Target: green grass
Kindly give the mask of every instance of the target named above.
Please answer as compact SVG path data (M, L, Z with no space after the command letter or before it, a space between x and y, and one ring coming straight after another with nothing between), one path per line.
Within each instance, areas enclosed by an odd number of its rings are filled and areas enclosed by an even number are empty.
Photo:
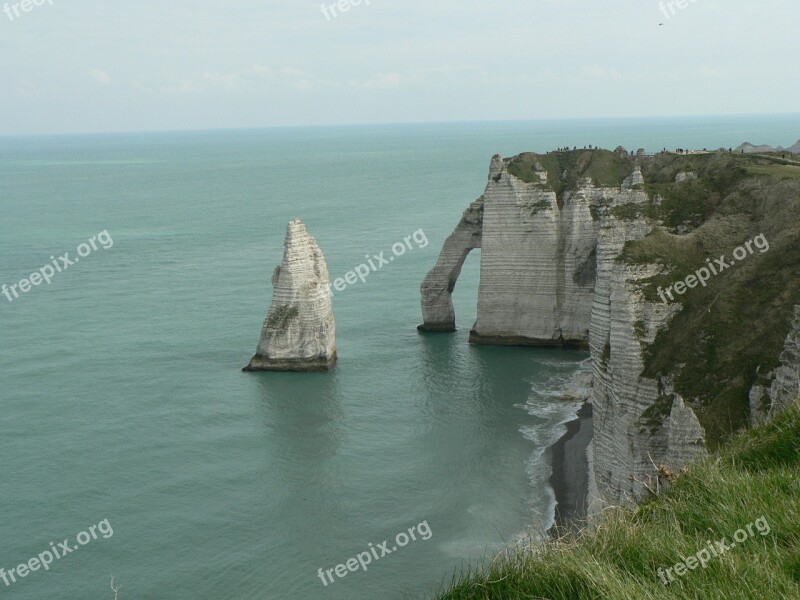
M605 513L596 529L589 532L575 533L525 549L512 550L481 567L459 574L436 598L440 600L569 600L720 599L765 600L800 597L800 410L796 405L770 423L738 436L717 453L677 475L663 472L674 483L637 509L615 509ZM733 533L763 517L771 529L766 536L754 528L754 534L719 557L710 559L704 570L698 566L665 587L657 575L658 567L669 568L707 546L707 541L733 541Z
M790 165L773 164L769 165L755 165L748 167L747 171L752 174L769 176L783 178L800 178L800 166Z
M597 186L608 187L618 187L633 172L633 164L630 158L619 156L607 150L574 150L576 151L552 152L546 154L524 153L512 158L508 166L509 173L526 182L538 182L538 178L535 174L535 166L538 162L548 173L548 184L556 193L560 201L565 191L575 189L580 178L589 177ZM561 177L566 173L566 177Z
M665 289L706 265L706 258L730 257L736 247L762 233L770 243L770 249L763 253L758 250L744 260L709 280L706 287L698 286L675 299L683 308L646 350L644 375L654 379L669 375L674 377L676 389L692 407L706 431L708 444L712 447L749 422L748 392L760 377L775 368L789 330L794 306L800 302L800 185L795 181L766 178L751 178L738 184L725 195L710 218L686 235L675 235L658 227L643 240L627 243L618 261L634 264L656 263L665 266L662 273L639 283L645 298L651 302L660 302L657 292L658 287Z

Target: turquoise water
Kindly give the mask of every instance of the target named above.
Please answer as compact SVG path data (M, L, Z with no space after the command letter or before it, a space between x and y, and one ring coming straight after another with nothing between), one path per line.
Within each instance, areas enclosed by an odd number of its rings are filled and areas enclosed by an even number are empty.
M0 380L2 384L0 511L0 567L8 570L107 518L113 532L6 586L0 578L0 596L23 599L108 598L111 573L123 587L120 598L357 599L414 597L431 590L457 568L512 541L527 528L536 534L549 525L553 509L544 449L558 437L572 408L552 397L586 358L582 353L468 346L466 336L475 316L479 255L469 257L455 294L459 333L419 336L419 284L466 206L483 192L490 156L566 145L708 147L736 145L744 140L789 145L800 136L800 116L755 118L467 124L15 138L0 138L0 283L14 284L88 239L106 230L113 241L11 302L0 296ZM334 278L422 228L428 241L334 297L340 363L328 374L241 373L254 351L271 295L270 275L280 259L286 222L300 216L324 250ZM357 555L424 521L432 533L325 587L317 575Z

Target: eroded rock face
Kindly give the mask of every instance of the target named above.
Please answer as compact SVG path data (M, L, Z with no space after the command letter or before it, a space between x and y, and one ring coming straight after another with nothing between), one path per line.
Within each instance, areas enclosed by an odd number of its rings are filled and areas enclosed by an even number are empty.
M644 216L650 198L642 188L645 180L640 168L632 163L630 174L615 187L596 185L591 178L579 178L574 186L559 193L550 186L547 173L538 161L526 182L509 172L508 163L496 155L492 160L488 185L480 202L482 220L477 219L477 202L467 211L442 252L439 262L423 283L423 312L428 330L453 331L454 319L450 294L467 251L481 246L481 271L477 320L470 337L472 343L589 347L593 365L594 438L588 453L592 474L589 485L592 508L642 499L661 465L676 471L705 452L705 433L692 409L674 391L670 382L643 377L645 349L681 309L679 304L646 301L639 283L662 271L662 265L621 263L617 261L627 242L644 239L655 226Z
M643 185L645 181L642 173L639 167L637 166L632 174L627 178L623 182L621 186L622 190L627 190L631 189L636 186Z
M598 273L592 307L590 343L593 368L594 435L590 457L592 475L590 512L595 512L607 504L638 501L649 493L648 487L655 489L654 480L658 467L664 465L675 471L705 452L705 434L695 414L673 390L671 382L643 377L645 348L653 343L659 331L668 326L673 316L680 311L680 305L646 301L638 283L660 272L660 265L620 263L616 260L628 241L643 239L653 228L643 217L625 219L616 217L613 208L627 204L644 205L649 201L645 192L627 189L600 208L601 227L598 237L597 263Z
M288 224L284 246L283 263L275 269L272 280L274 288L273 300L264 323L257 352L244 371L318 371L331 369L336 362L335 327L328 269L325 259L316 241L307 231L303 223L298 218Z
M593 219L593 207L606 193L586 180L577 190L566 192L561 200L547 183L548 173L537 163L536 180L529 183L519 179L509 172L503 158L496 154L491 163L489 181L484 195L465 212L459 224L444 245L437 264L422 284L423 331L455 331L455 322L451 294L466 256L472 248L481 248L481 274L478 301L478 317L469 338L474 343L588 347L588 336L595 271L595 248L598 223Z
M452 292L467 256L472 249L481 247L484 200L482 196L464 212L461 220L453 232L446 240L435 266L427 275L421 286L423 324L417 328L422 331L451 332L456 330L454 310L452 300Z
M793 404L800 395L800 306L795 306L794 317L791 330L786 339L784 349L780 357L780 366L767 377L771 380L771 385L767 387L756 385L750 391L751 422L755 424L763 421L778 414Z
M593 219L592 209L601 195L588 179L581 182L577 190L566 192L561 199L547 183L547 172L536 165L538 180L528 183L509 173L503 159L497 156L492 159L491 173L484 197L481 273L478 297L478 316L469 340L474 343L587 347L595 273L595 248L598 223Z

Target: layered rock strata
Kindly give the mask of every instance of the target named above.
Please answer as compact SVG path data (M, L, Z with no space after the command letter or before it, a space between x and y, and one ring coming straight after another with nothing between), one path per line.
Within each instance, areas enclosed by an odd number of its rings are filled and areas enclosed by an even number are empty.
M587 182L585 186L560 198L547 184L547 171L539 169L537 181L528 183L509 173L507 162L495 155L491 163L489 181L483 196L467 210L453 233L445 243L436 266L430 271L421 287L423 320L420 329L430 331L455 331L455 322L451 294L467 253L474 248L481 248L481 274L478 298L478 318L471 332L470 342L515 345L555 345L588 348L588 337L595 272L594 254L598 224L593 220L592 207L603 194Z
M469 339L475 343L518 345L550 345L587 347L592 296L595 277L594 254L598 224L592 218L592 206L598 201L597 190L586 180L577 191L565 193L561 199L547 183L547 172L538 164L536 172L538 180L528 183L509 173L506 162L496 155L492 161L489 182L484 195L484 204L480 283L478 295L478 316Z
M477 320L469 338L471 342L496 344L566 346L590 349L593 362L593 439L588 454L591 465L589 488L593 508L638 499L645 495L660 465L676 470L706 451L704 431L691 408L671 389L671 383L643 377L645 348L681 307L646 301L637 283L658 273L661 265L625 265L617 261L626 243L644 238L654 227L642 216L629 217L644 211L650 201L643 188L646 179L632 159L627 177L621 177L616 186L598 185L590 176L576 176L574 185L554 189L551 176L537 161L527 181L509 172L509 162L496 155L491 162L489 180L481 202L482 220L467 218L473 209L467 211L422 286L424 329L453 331L455 322L450 295L464 257L472 248L481 247L481 269ZM564 182L571 175L564 170L559 179Z
M324 256L317 243L300 220L296 219L288 224L285 240L282 264L275 269L272 280L274 290L272 303L263 325L261 338L255 355L244 371L321 371L331 369L336 363L335 327L328 269Z
M423 324L418 327L418 330L438 332L451 332L456 330L455 315L452 300L452 294L464 263L470 251L481 246L484 200L482 196L468 207L458 225L445 242L435 266L427 275L421 286Z
M456 327L450 296L466 254L473 248L482 248L477 320L469 337L472 343L588 347L592 361L593 438L588 450L590 513L606 505L640 501L660 484L659 474L677 470L706 452L706 440L721 441L750 416L755 421L773 416L794 403L800 394L800 285L797 278L800 184L790 171L765 176L777 168L772 160L728 153L632 155L620 148L614 153L602 150L526 153L510 159L492 158L488 184L479 203L466 212L423 286L423 329L452 331ZM758 250L770 254L744 262L734 249L737 267L723 273L725 255L746 237L772 242ZM736 335L742 317L764 316L762 348L758 334ZM786 337L788 309L795 308L791 331ZM699 278L702 270L715 276L708 282ZM705 257L709 269L696 270Z
M644 378L644 350L680 309L680 305L646 301L638 283L660 272L661 267L653 264L631 265L616 261L627 242L644 238L653 228L644 218L622 219L615 216L614 208L632 204L643 206L649 201L644 191L629 190L618 195L600 209L602 226L598 238L597 263L598 276L593 300L590 342L593 367L593 387L594 431L591 456L592 493L590 514L609 503L637 502L655 488L658 467L665 466L677 470L705 452L705 434L695 414L672 389L671 382Z

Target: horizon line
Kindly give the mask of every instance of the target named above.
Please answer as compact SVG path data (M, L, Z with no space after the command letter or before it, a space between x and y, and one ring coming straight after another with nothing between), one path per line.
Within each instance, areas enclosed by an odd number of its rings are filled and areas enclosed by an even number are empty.
M71 131L52 133L0 133L0 139L39 137L57 137L150 134L234 132L295 129L299 130L308 129L419 126L448 125L467 125L504 124L567 121L618 121L651 120L694 119L712 119L744 117L765 117L800 116L800 112L777 112L775 113L735 113L615 116L571 117L554 117L507 119L420 121L401 121L354 123L267 125L171 129L144 129L93 131Z

